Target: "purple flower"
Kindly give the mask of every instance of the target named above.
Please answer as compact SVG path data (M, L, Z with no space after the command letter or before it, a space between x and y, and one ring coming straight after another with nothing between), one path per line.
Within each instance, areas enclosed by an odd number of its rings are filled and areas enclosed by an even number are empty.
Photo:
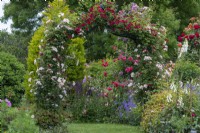
M4 101L0 99L0 102Z
M85 76L82 82L83 83L84 83L88 80L86 80L86 76Z
M131 10L137 11L136 10L138 9L138 5L136 3L132 3Z
M8 107L11 107L12 106L11 102L7 99L5 99L5 103L6 102Z

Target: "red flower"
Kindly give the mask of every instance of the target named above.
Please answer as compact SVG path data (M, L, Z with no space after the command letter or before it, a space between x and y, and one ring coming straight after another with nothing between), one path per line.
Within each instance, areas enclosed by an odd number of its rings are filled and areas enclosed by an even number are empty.
M188 39L189 39L189 36L187 35L183 38Z
M184 41L183 40L183 39L180 35L178 38L179 43L180 42Z
M104 76L107 77L107 72L104 72Z
M110 91L113 89L110 87L108 87L107 90Z
M76 27L78 28L75 28L75 31L77 34L80 33L81 28L80 27Z
M127 67L125 70L127 73L132 72L133 68L132 65L131 67Z
M102 60L102 65L103 67L107 67L108 66L108 62L106 61L105 63L104 60Z
M109 21L109 25L112 26L116 23L113 21Z
M193 29L197 29L196 30L200 28L200 24L199 26L196 22L193 27L195 28Z
M196 38L199 38L199 33L197 31L195 34Z
M184 37L185 35L184 31L181 35L181 37Z
M113 87L118 87L119 85L119 83L115 81L111 83L115 86Z
M189 35L189 39L192 39L190 40L194 39L195 35L194 34L190 34L192 35Z

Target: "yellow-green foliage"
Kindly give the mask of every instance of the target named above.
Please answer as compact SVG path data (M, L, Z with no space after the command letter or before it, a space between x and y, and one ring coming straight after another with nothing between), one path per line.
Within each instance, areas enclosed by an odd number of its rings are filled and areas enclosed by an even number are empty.
M69 59L66 60L66 65L68 66L67 71L67 73L68 77L67 77L69 81L73 81L82 80L84 77L85 62L86 62L85 56L85 52L83 44L84 44L84 39L82 38L74 38L76 39L72 39L69 45L68 44L67 55L70 56Z
M172 96L173 101L175 101L175 93L173 91L169 90L165 90L159 93L157 93L151 96L150 100L146 103L144 107L144 111L142 115L142 119L141 124L142 127L147 133L150 127L150 123L151 125L151 127L153 127L157 125L160 121L160 120L159 116L164 108L168 108L172 107L173 103L171 102L167 102L167 97L170 93Z
M33 82L36 78L36 74L35 72L37 68L37 62L35 66L33 61L39 57L39 46L44 46L46 42L45 39L45 33L47 29L47 25L49 27L56 28L58 24L59 24L66 18L68 19L70 24L72 25L76 20L77 22L77 18L76 14L70 12L68 7L63 0L54 0L54 2L50 3L48 8L45 10L44 15L45 16L42 21L43 22L42 26L38 28L38 29L34 34L30 43L29 42L28 53L27 63L28 67L27 73L25 76L24 86L26 91L26 97L31 101L33 100L33 96L30 92L31 89L33 89ZM31 82L27 82L30 81L31 78ZM61 39L60 41L62 41ZM30 74L31 73L33 74Z
M190 115L191 105L194 110L195 110L199 108L197 99L198 97L195 93L191 92L191 95L189 92L187 93L182 90L178 89L178 91L167 90L163 90L162 92L152 95L149 101L145 104L144 109L142 116L141 126L145 131L146 132L154 131L159 132L156 130L160 130L161 125L163 126L161 122L161 119L166 119L167 121L171 121L171 123L170 123L174 128L175 130L180 131L182 130L182 127L176 122L181 122L181 119L178 119L180 120L174 122L173 118L175 117L179 118L179 116L175 115L173 115L173 110L178 108L178 102L177 100L181 97L185 112L182 112L184 116L190 117ZM167 100L167 95L168 97L170 93L172 97L169 103ZM184 120L186 120L185 123L181 123L187 125L187 118Z
M42 27L39 27L37 31L34 34L30 43L29 44L28 51L27 66L28 66L26 75L25 76L24 86L26 90L25 92L26 96L29 100L33 100L33 96L31 92L30 94L30 90L32 89L33 81L36 77L36 73L35 72L37 68L37 67L36 63L34 66L34 60L38 58L39 56L39 45L43 45L43 43L44 42L40 41L44 39L44 30L45 30L44 26L40 26Z

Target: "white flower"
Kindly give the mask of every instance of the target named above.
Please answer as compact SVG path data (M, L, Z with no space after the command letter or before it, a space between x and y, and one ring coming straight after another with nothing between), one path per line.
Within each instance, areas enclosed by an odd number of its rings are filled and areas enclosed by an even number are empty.
M63 17L64 15L64 13L60 13L59 12L58 17Z
M74 34L72 34L72 38L74 38Z
M37 70L40 71L45 70L43 69L45 68L41 67Z
M145 83L143 87L146 88L149 86L146 84Z
M61 62L61 67L64 68L64 64L62 63Z
M76 84L73 80L73 84L71 85L75 86Z
M59 96L62 100L63 96L63 95L59 95Z
M58 78L56 76L52 76L51 79L52 80L56 80Z
M64 85L66 81L64 78L59 77L57 81L59 84L58 83L59 88L62 88Z
M34 119L34 115L31 115L31 118Z
M183 108L184 105L182 97L179 97L178 102L178 106Z
M55 58L53 58L53 61L57 61L57 59Z
M167 101L168 103L174 101L172 99L172 95L170 94L168 95L167 96Z
M58 49L55 47L53 46L51 47L53 51L58 52Z
M158 63L157 62L156 66L158 69L162 71L163 69L163 68L162 64Z
M53 72L53 70L49 69L47 69L47 73L48 72L52 74Z
M138 50L139 49L135 49L134 52L137 52Z
M134 72L132 72L131 75L132 79L135 75Z
M64 46L60 46L62 47L60 48L64 50Z
M36 85L42 85L41 81L37 80L36 83Z
M69 19L65 18L63 20L64 23L69 23L70 22Z
M34 65L36 65L37 61L38 60L34 59Z
M133 83L129 83L128 86L129 87L133 86Z
M31 89L30 92L31 93L34 91Z
M28 82L31 82L32 80L32 78L30 78L29 77Z
M32 71L28 74L31 75L33 74L33 71Z
M174 90L174 93L177 89L177 87L174 83L173 81L170 86L170 89Z
M136 55L137 58L141 57L139 56L141 55Z
M171 74L170 73L168 70L165 70L165 76L166 74L169 78Z
M149 56L145 56L144 59L144 60L148 61L153 59Z

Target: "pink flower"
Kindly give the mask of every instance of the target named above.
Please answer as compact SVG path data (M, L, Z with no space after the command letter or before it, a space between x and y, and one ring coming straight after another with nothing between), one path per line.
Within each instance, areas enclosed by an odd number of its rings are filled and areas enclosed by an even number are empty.
M193 117L195 117L196 115L193 111L191 115Z
M124 70L128 73L132 72L133 68L132 65L131 67L128 67Z
M133 59L131 56L129 57L128 58L129 61L133 61Z
M126 61L126 56L122 56L121 60L122 59L124 61Z
M134 61L134 65L138 65L139 61L140 60L134 60L133 63Z
M107 90L110 91L113 89L110 87L108 87Z
M197 31L195 34L196 38L199 38L199 33Z

